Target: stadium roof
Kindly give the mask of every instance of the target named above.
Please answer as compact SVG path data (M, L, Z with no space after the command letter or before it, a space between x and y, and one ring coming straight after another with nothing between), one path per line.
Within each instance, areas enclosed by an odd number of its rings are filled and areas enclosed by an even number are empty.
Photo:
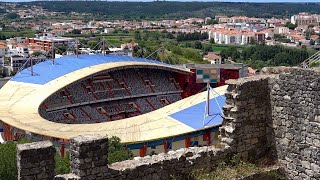
M100 54L96 55L80 55L77 57L76 55L68 56L64 56L60 58L54 60L54 65L50 60L37 64L33 66L33 72L36 74L33 76L31 76L31 69L27 68L19 73L10 80L14 81L36 84L44 84L72 72L85 68L90 67L101 64L112 63L120 63L131 62L146 63L154 65L161 65L165 67L169 67L170 68L175 66L154 60L143 58L135 58L129 56L109 55L105 55ZM179 70L183 70L180 67Z
M211 113L214 116L204 117L204 112L206 97L206 92L201 93L184 99L154 111L138 116L115 121L106 122L95 124L65 124L52 122L41 117L38 112L39 105L48 97L55 92L69 84L83 78L104 70L132 66L139 66L163 68L168 68L172 70L188 73L189 71L184 69L180 69L170 65L146 59L134 58L122 56L82 55L77 58L76 56L64 57L56 60L55 66L48 61L38 64L34 66L34 72L38 74L31 77L29 69L24 70L11 79L0 91L0 120L12 126L26 131L45 136L67 139L83 134L97 134L120 137L124 143L145 141L178 135L221 124L222 120L219 114L221 114L221 108L224 104L224 94L226 90L226 86L220 87L215 89L216 93L211 100Z

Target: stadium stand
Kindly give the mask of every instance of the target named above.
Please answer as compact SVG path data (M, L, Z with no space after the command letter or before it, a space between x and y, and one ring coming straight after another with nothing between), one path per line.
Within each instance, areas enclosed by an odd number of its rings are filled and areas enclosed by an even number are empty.
M38 109L41 116L48 120L60 123L92 123L110 121L135 116L155 110L182 99L181 98L181 90L180 86L176 84L175 79L169 71L157 69L149 69L130 68L125 69L101 72L71 84L52 95L44 101L43 105Z

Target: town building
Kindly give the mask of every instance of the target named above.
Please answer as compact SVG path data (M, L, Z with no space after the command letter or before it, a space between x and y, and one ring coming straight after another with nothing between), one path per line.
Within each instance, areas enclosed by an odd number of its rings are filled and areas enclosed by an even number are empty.
M51 34L46 34L43 36L39 36L35 38L28 38L26 39L26 43L27 45L31 44L35 44L34 43L40 46L41 50L47 51L51 49L52 49L52 47L53 43L55 47L64 46L70 47L74 47L76 43L75 39L73 38L64 37L54 36Z
M212 64L221 64L221 56L217 55L214 53L209 53L203 57L203 60L208 61Z
M320 15L316 14L302 13L298 13L300 14L294 15L291 17L291 22L292 24L301 25L319 25L320 21Z

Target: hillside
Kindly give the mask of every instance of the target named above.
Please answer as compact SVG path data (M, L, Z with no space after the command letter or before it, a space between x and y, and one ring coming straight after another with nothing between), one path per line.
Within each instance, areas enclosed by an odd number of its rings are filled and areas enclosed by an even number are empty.
M37 1L35 2L30 2L20 3L17 5L39 5L48 10L68 13L72 12L87 13L93 13L107 18L128 19L147 19L170 18L202 17L221 15L226 15L230 16L241 15L252 17L288 17L291 15L301 12L320 13L320 3L238 3L216 2L176 2L172 1L136 2L118 2L96 1L68 1L67 3L64 1Z

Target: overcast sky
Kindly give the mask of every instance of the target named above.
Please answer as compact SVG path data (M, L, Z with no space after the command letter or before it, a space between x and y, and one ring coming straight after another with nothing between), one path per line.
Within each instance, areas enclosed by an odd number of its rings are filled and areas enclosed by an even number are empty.
M202 1L211 2L209 1L216 2L255 2L259 3L268 2L301 2L299 3L304 2L320 2L320 0L172 0L175 1ZM1 3L1 1L10 2L20 2L33 1L31 0L0 0ZM117 0L120 1L150 1L154 1L152 0ZM111 1L118 1L116 0L108 0Z

